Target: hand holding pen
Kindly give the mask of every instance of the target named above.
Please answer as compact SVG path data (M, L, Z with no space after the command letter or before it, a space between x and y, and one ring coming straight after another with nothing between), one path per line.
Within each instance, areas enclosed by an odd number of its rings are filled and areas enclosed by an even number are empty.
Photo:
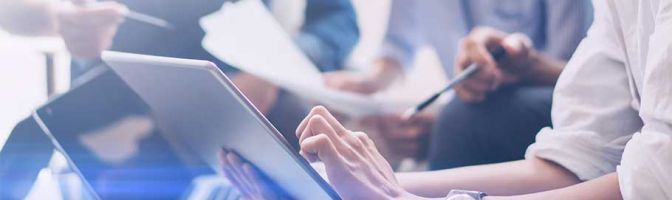
M512 84L518 82L531 75L534 67L533 63L536 53L529 38L522 34L516 33L508 35L490 28L477 28L463 40L456 60L455 73L457 74L445 88L439 91L418 105L407 110L402 116L406 119L410 119L414 115L430 105L446 92L452 89L456 90L456 94L462 101L470 103L484 101L487 93L497 89L500 85Z
M157 17L134 11L126 8L123 14L128 19L132 20L149 25L164 29L170 30L174 29L174 25L167 21ZM98 2L95 0L72 0L70 1L79 6L95 6Z
M125 19L131 19L152 26L165 29L172 29L173 27L170 23L155 17L131 11L125 5L112 1L107 1L99 2L88 0L71 0L69 4L65 4L57 9L56 17L58 34L64 39L65 43L73 57L80 59L97 59L103 51L109 49L112 45L113 40L119 26Z
M128 10L124 5L114 2L100 2L93 6L81 6L70 4L65 4L56 11L57 31L63 39L68 49L72 56L81 59L89 59L98 58L103 51L110 48L118 27L125 19L124 14Z
M459 74L452 79L445 87L428 98L416 106L410 108L402 114L402 118L407 120L410 119L419 112L425 109L437 100L445 93L450 90L453 89L474 76L481 70L483 70L480 64L474 62L468 65L465 69L458 72ZM506 52L501 46L496 46L490 50L486 50L495 62L501 59L506 56Z

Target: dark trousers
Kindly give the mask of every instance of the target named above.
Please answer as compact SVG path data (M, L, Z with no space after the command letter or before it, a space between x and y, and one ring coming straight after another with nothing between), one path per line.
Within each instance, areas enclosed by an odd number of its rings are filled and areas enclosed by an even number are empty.
M534 142L534 137L541 128L551 126L550 115L553 89L549 87L515 87L511 88L503 88L494 93L490 94L485 102L473 104L467 104L456 98L442 109L430 137L429 158L430 169L435 170L482 164L495 163L522 159L527 147Z

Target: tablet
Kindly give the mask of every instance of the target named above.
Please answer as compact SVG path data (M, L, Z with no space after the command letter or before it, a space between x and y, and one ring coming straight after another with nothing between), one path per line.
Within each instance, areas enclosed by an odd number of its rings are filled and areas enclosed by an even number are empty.
M168 136L147 104L122 80L113 72L104 66L94 69L85 75L85 81L64 94L52 100L34 113L33 117L42 130L50 137L57 149L65 155L72 169L82 177L85 187L96 199L178 199L189 193L191 183L205 167L198 168L198 164L189 164L179 157L179 151L171 143Z
M139 55L115 52L104 52L103 61L149 106L157 120L165 129L176 150L179 149L178 157L194 159L194 164L201 160L213 169L219 169L218 152L223 148L233 149L256 166L292 196L298 199L339 199L338 195L298 153L298 149L293 149L283 137L263 115L255 108L218 67L211 62Z

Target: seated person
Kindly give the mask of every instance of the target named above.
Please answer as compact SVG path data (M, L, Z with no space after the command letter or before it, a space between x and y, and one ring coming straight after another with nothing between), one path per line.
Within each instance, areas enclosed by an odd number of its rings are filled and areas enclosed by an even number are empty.
M593 199L672 199L672 128L672 78L672 37L672 1L659 0L607 1L595 0L595 22L560 76L554 93L553 116L553 128L543 128L536 138L536 142L529 147L524 160L427 172L395 174L366 135L347 130L323 108L314 108L297 130L301 143L301 152L306 159L324 161L329 182L343 199L420 199L437 198L453 200L462 199ZM257 172L250 165L239 161L235 154L224 152L224 169L227 175L248 196L266 195L261 199L273 199L274 193L264 193L265 184L254 179ZM449 193L450 189L464 189L476 191L453 191ZM638 30L636 35L628 30Z
M71 71L73 80L93 66L92 61L99 57L101 52L106 49L135 53L213 61L232 77L237 84L259 109L266 114L277 124L289 123L287 132L291 132L307 109L297 100L269 83L245 73L240 73L208 53L200 44L205 34L198 23L200 18L220 9L225 0L177 1L137 1L101 2L91 6L68 5L62 1L53 2L30 0L15 1L11 0L0 0L0 22L11 32L27 35L57 35L63 38L75 61ZM322 1L318 0L307 0L305 10L305 21L296 37L296 43L322 71L332 71L340 69L358 40L359 34L354 10L349 0ZM174 25L174 30L163 29L131 20L124 20L124 14L128 9L164 19ZM277 7L272 0L263 1L271 8ZM287 112L297 112L293 120L288 119Z
M551 125L550 119L551 99L553 87L566 61L574 51L588 26L588 2L576 0L563 1L545 0L505 1L483 0L474 1L408 0L393 0L391 7L391 13L380 57L369 69L367 74L363 76L344 72L334 72L326 76L328 85L336 88L368 94L381 90L400 79L410 70L416 53L420 47L429 46L435 50L448 77L457 75L472 62L484 65L483 73L455 89L458 97L443 108L437 118L434 113L421 113L409 121L402 120L400 115L379 116L375 119L383 131L382 136L399 149L392 150L406 155L417 156L424 145L419 143L431 131L428 157L431 169L440 169L521 159L527 146L532 143L538 129ZM504 62L493 62L489 55L478 55L486 49L482 40L485 36L494 38L494 45L505 46L509 58Z
M277 88L272 84L248 74L239 72L208 53L200 44L205 34L199 24L199 19L220 9L225 0L201 0L197 1L161 0L148 0L106 1L84 6L85 0L61 1L23 0L0 0L0 26L12 33L31 36L48 35L62 37L74 61L71 68L73 80L96 65L102 51L112 50L143 54L207 60L214 62L233 79L236 84L245 94L294 145L299 147L293 131L308 110L308 106L299 99ZM295 39L296 43L313 62L323 71L339 70L345 61L359 38L359 33L353 6L349 0L306 0L305 19ZM173 24L175 29L170 30L159 28L132 20L125 20L124 15L129 9L163 19ZM52 153L51 148L46 148L50 150L32 152L32 158L39 159L26 162L34 164L15 169L10 173L34 173L29 170L38 170L44 167L45 161ZM25 146L51 146L48 139L25 135L11 135L10 140ZM275 10L281 0L274 1L264 0L273 13L280 12ZM5 150L2 154L23 154L27 149Z

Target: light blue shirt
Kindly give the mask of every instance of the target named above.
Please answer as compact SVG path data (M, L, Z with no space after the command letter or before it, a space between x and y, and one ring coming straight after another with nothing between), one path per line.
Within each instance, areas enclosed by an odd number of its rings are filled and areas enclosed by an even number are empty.
M380 52L382 57L389 57L395 59L401 63L405 69L410 69L418 49L424 46L432 47L436 52L448 76L452 76L454 58L460 41L473 27L484 26L492 27L509 33L518 32L528 35L532 40L536 48L546 55L565 60L569 59L577 46L586 33L587 28L592 20L592 9L589 1L585 0L392 0L388 29Z

